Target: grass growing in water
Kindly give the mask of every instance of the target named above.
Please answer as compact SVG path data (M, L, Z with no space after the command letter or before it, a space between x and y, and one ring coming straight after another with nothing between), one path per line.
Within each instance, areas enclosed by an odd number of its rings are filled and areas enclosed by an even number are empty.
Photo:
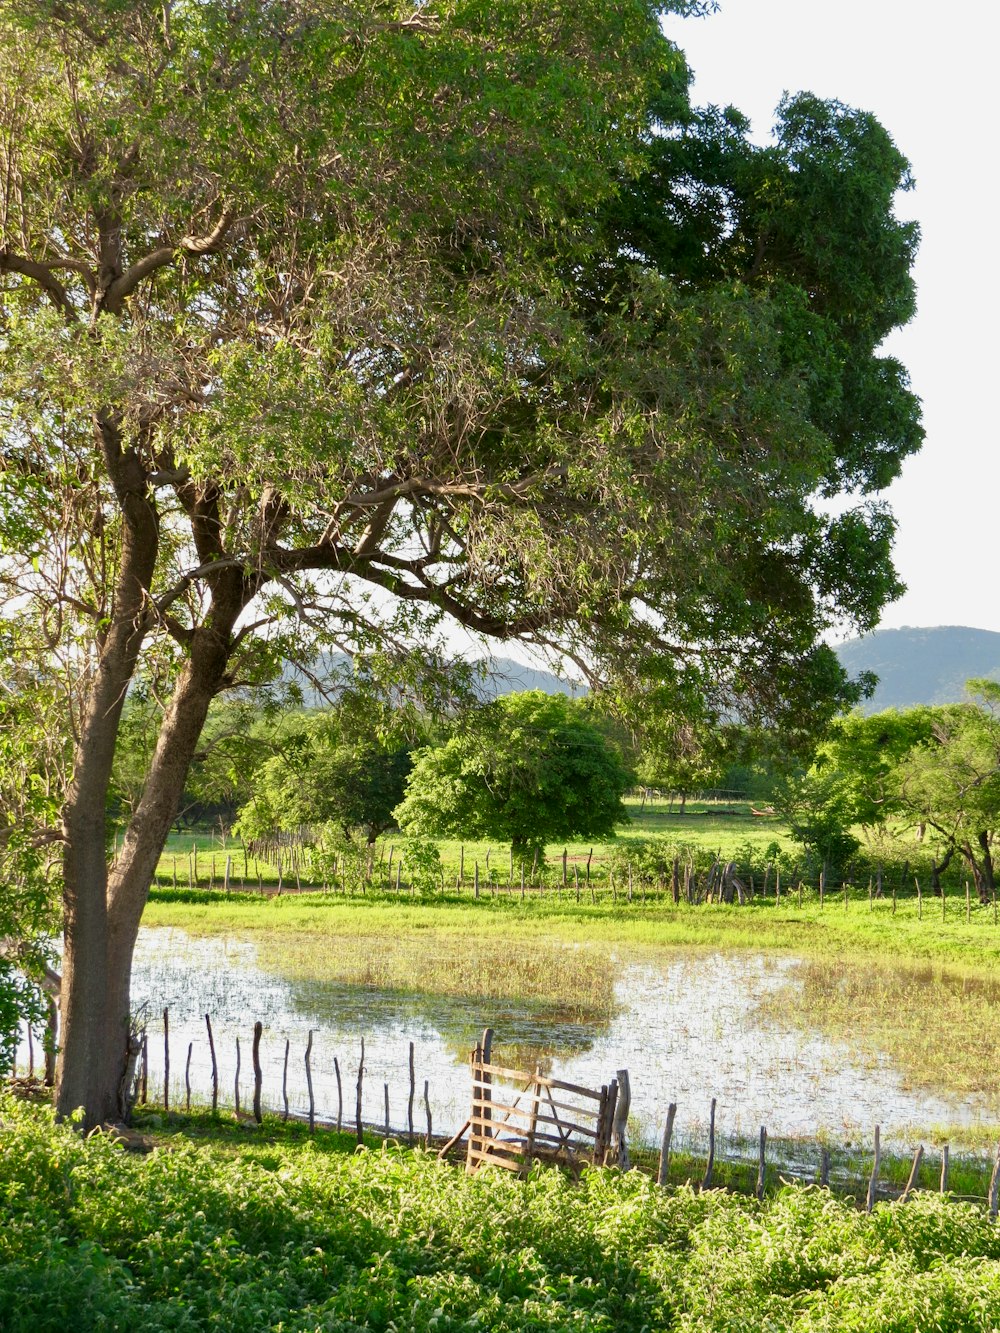
M779 1021L849 1041L854 1049L874 1060L887 1055L904 1076L905 1085L964 1094L1000 1095L1000 981L985 973L903 961L892 962L810 959L804 962L783 988L762 998L762 1011Z
M294 931L275 937L265 935L255 942L262 966L292 980L339 983L400 992L455 996L488 1001L532 1001L551 1008L568 1021L583 1022L606 1018L613 1007L613 975L606 954L595 949L535 939L529 945L500 932L468 931L457 938L454 933L424 929L416 933L316 932Z

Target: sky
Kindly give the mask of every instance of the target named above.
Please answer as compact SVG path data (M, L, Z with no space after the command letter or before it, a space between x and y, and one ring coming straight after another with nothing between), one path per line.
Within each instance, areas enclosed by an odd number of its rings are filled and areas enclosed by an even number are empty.
M753 138L765 143L782 93L806 90L874 113L912 164L917 188L899 197L897 214L920 222L922 241L915 269L919 310L911 324L891 335L884 348L908 367L913 389L922 398L926 439L922 452L904 463L901 477L884 493L897 517L896 565L908 591L885 611L880 627L963 625L1000 631L1000 591L994 581L1000 538L1000 431L997 319L1000 314L1000 266L995 251L997 180L995 136L996 34L994 0L968 0L949 8L914 0L840 0L836 5L812 0L721 0L719 13L703 19L669 19L665 30L684 50L695 75L694 102L735 105L751 118Z

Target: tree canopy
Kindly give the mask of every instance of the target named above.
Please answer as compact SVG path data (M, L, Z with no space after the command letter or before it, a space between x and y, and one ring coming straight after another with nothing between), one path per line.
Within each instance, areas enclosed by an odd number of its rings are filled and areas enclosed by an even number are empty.
M736 112L690 108L684 57L659 31L658 13L699 4L430 0L426 4L178 0L8 0L0 14L0 551L0 579L15 607L30 605L45 634L45 662L74 679L74 762L61 813L65 920L59 1108L86 1107L90 1122L117 1114L131 954L149 884L213 698L272 675L279 659L331 642L352 654L413 652L425 666L444 622L569 653L594 680L617 680L631 696L653 687L681 708L761 714L807 731L852 691L818 634L833 620L868 629L898 587L890 562L891 516L871 499L919 442L917 409L900 366L877 352L885 333L912 313L913 228L893 218L893 196L909 183L907 164L872 117L806 96L785 100L771 148L753 147ZM161 706L161 727L115 863L106 862L106 812L124 703L137 678ZM861 497L854 509L830 519L814 500L847 488Z
M305 825L317 839L328 829L334 845L351 841L358 833L369 846L384 831L395 826L394 810L403 798L406 780L412 768L411 752L420 741L406 724L408 719L371 703L361 711L354 700L322 711L294 714L278 729L272 729L268 751L252 772L249 784L251 792L239 815L238 830L244 838L261 837L279 829L294 830Z
M526 861L529 869L546 844L560 839L612 835L616 825L629 822L622 798L632 778L599 730L587 720L583 706L560 695L530 691L503 697L471 713L443 745L419 752L407 783L406 797L395 813L403 830L420 835L493 839L510 844L516 860Z

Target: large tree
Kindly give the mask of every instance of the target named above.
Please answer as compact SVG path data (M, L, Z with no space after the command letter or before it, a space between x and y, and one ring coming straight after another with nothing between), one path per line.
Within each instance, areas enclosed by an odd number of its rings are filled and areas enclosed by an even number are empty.
M814 506L816 494L883 487L920 435L901 369L875 352L887 329L910 316L913 232L891 214L907 165L872 118L804 97L784 105L773 148L752 148L736 114L690 110L683 57L659 34L658 9L698 10L698 3L496 0L342 3L331 0L7 0L0 12L1 577L15 607L33 606L48 647L42 663L72 675L74 762L61 813L64 930L59 1109L85 1108L87 1124L118 1116L128 1023L130 960L149 886L213 697L272 673L277 658L327 640L354 654L427 644L442 621L571 653L595 679L618 675L628 686L809 725L851 691L818 634L835 618L868 629L897 588L889 557L890 517L868 501L832 520ZM158 737L117 856L108 863L107 803L125 698L136 682L162 707Z
M270 729L269 744L248 776L249 795L240 811L237 830L244 839L259 838L280 830L308 829L314 843L336 846L350 845L360 833L364 845L370 848L380 834L395 826L394 810L404 797L406 780L412 768L412 751L425 740L420 720L362 693L346 693L337 703L323 710L291 713Z
M630 819L621 799L633 778L597 727L588 720L585 704L535 690L502 696L465 716L445 744L424 749L417 757L406 786L406 796L395 812L402 830L420 835L495 839L510 843L513 859L530 867L544 854L546 844L560 839L612 836L616 826Z
M893 776L896 797L902 810L931 830L942 846L945 859L957 852L972 873L981 902L991 901L996 892L995 842L1000 829L1000 685L990 679L967 681L967 689L974 699L967 703L910 710L903 717L913 714L924 722L925 733L901 759Z

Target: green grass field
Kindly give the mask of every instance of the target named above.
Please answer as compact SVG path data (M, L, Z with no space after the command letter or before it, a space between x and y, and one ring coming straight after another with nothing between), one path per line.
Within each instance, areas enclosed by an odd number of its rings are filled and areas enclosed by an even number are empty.
M436 888L471 890L478 879L481 892L519 892L523 878L528 890L541 884L547 889L580 891L582 898L626 894L630 874L636 889L649 895L667 890L675 857L682 872L689 864L703 888L711 862L735 861L740 876L756 892L774 892L776 871L787 893L802 884L805 897L818 894L819 870L795 843L785 825L773 816L754 816L747 802L689 802L683 815L675 803L660 799L644 802L632 797L625 802L632 819L609 843L573 842L549 845L543 866L514 865L508 847L483 841L436 840L442 870ZM407 840L397 833L379 839L370 857L360 848L340 860L335 872L314 868L307 853L285 850L281 867L217 832L199 830L171 835L159 864L156 883L163 887L224 887L237 891L327 887L348 893L410 887L414 881L407 860ZM930 853L910 829L902 829L859 852L858 874L849 876L852 894L867 897L869 881L884 864L884 894L902 900L917 899L917 882L922 880L925 904L930 911ZM964 899L964 871L955 861L944 880L950 895ZM841 886L831 879L831 891Z

